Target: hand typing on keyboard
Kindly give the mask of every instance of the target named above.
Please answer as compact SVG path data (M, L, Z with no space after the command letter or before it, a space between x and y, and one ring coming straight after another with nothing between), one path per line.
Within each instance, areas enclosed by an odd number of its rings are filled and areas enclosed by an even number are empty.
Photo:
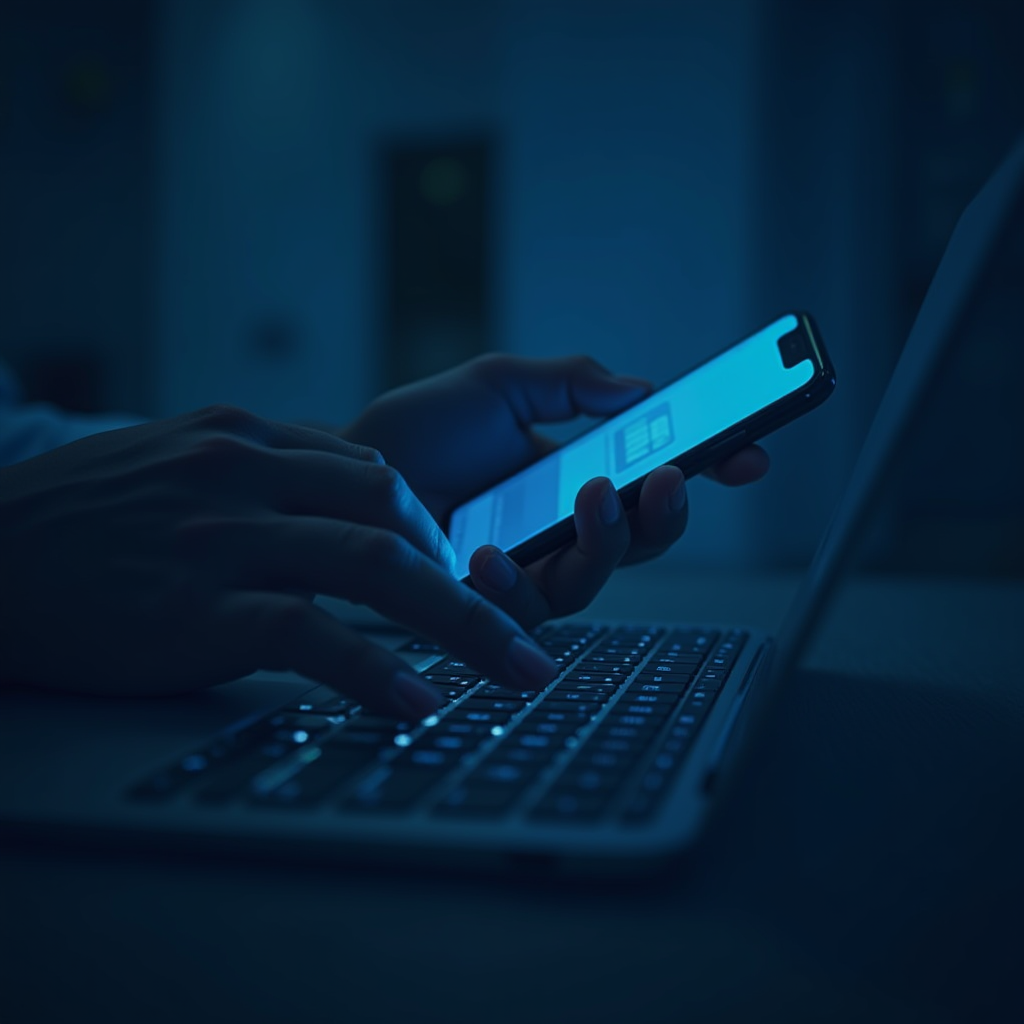
M317 592L363 603L430 639L509 691L536 691L554 678L555 666L523 627L584 607L620 561L654 555L681 535L686 518L681 475L669 466L649 476L635 514L627 518L607 480L590 481L576 503L577 544L523 571L494 549L478 550L471 567L475 591L451 576L451 549L438 525L452 506L546 450L532 423L614 411L636 400L644 385L614 377L587 359L543 361L490 357L380 398L348 431L338 433L277 423L235 409L216 407L169 420L100 433L3 469L0 497L2 682L121 694L182 692L238 678L258 669L293 669L358 701L369 711L414 720L432 711L442 698L396 657L311 603ZM748 449L717 470L727 484L756 479L766 468L763 452Z

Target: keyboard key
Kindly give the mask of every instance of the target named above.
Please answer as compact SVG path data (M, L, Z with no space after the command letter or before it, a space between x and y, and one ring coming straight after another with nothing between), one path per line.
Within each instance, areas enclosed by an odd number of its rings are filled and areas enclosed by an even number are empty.
M295 775L276 788L254 797L253 802L258 806L306 808L317 805L352 780L366 767L367 761L349 758L338 752L333 753L323 752L321 757L304 767Z
M551 763L552 755L548 748L541 749L519 746L511 746L507 744L501 744L493 756L497 757L506 762L534 766L538 771Z
M586 747L589 750L596 750L627 754L643 749L646 736L640 738L636 737L612 736L599 730L589 737Z
M515 786L492 784L461 785L447 795L434 807L433 812L438 815L447 816L493 818L506 814L521 794L521 789Z
M541 800L529 816L535 819L552 822L576 822L593 820L601 816L605 809L607 801L603 794L571 793L556 793L549 794Z
M514 700L526 702L533 701L538 695L538 691L517 690L513 690L494 684L487 684L473 696L484 696L496 699L507 700Z
M655 704L625 703L621 700L615 707L608 720L626 724L635 724L646 719L652 721L660 720L668 716L674 705L670 704Z
M398 648L396 648L400 651L429 654L434 653L441 655L445 651L435 643L417 637L411 639Z
M268 747L250 751L220 767L196 794L196 799L202 803L219 805L241 795L253 778L276 763L286 751L269 745Z
M285 712L311 713L334 716L347 713L357 707L356 701L344 697L336 691L326 686L320 686L304 694L300 698L284 708Z
M323 716L304 714L279 714L271 717L269 723L273 729L272 735L279 740L289 740L296 743L302 743L313 737L320 735L335 727Z
M389 733L408 732L419 723L405 722L399 721L391 717L362 714L354 717L348 727L348 731L379 732Z
M562 749L565 745L566 734L547 735L533 732L525 732L517 729L506 742L513 747L527 748L532 750L555 751Z
M320 744L325 747L372 749L377 750L387 749L393 746L394 737L396 734L394 730L365 730L348 727L325 738Z
M434 726L427 735L431 736L452 735L469 737L473 736L481 738L491 735L491 726L485 723L449 720L449 716L445 715L441 720L438 725Z
M562 722L540 721L526 723L516 731L515 735L520 737L529 734L565 737L576 732L588 723L589 719L585 719L572 722Z
M585 703L590 702L597 702L604 703L615 693L617 688L611 686L599 688L599 684L567 684L569 688L563 689L561 683L555 690L556 699L560 701ZM574 689L578 686L584 689Z
M642 673L641 676L627 688L627 694L644 693L656 694L660 693L673 696L679 696L688 688L688 684L683 682L655 682L644 678Z
M682 698L679 692L673 693L651 692L641 690L637 691L630 688L616 705L617 710L622 710L627 703L633 705L646 705L663 706L668 708L673 706Z
M689 630L674 630L667 635L664 642L666 648L674 646L684 648L689 648L695 646L702 646L710 650L720 635L717 631L704 632Z
M625 681L626 673L614 674L603 672L581 672L573 670L567 673L558 685L559 689L574 688L568 684L595 684L610 685L613 689Z
M407 809L416 803L439 779L436 773L419 771L412 768L389 768L371 774L342 805L345 809L363 811L395 811Z
M646 668L652 670L664 669L665 671L682 670L687 666L695 668L703 661L705 655L679 652L670 652L672 653L658 655L651 659Z
M445 722L463 721L491 725L505 725L513 715L508 712L468 709L460 705L460 706L447 713L444 717Z
M390 762L395 767L408 767L434 771L442 771L457 765L461 759L461 754L457 751L425 747L417 745L403 751L401 755Z
M539 717L549 720L565 720L588 719L603 707L603 702L572 701L560 700L551 697L545 700L527 717L531 722Z
M673 671L651 672L645 669L638 673L636 680L640 682L678 684L686 685L693 680L695 674L690 672L680 671Z
M600 727L594 734L595 738L602 740L636 740L645 742L657 731L661 724L660 722L652 722L647 719L643 719L638 723L602 722Z
M693 691L698 693L698 691L707 693L716 692L724 686L725 680L721 678L712 678L708 679L703 678L696 680L693 686Z
M464 692L477 684L480 680L480 676L448 673L438 673L431 671L422 675L423 679L440 689L457 689Z
M419 741L420 748L456 752L462 754L468 753L476 749L485 737L478 734L461 735L449 734L442 734L438 735L428 735Z
M572 760L571 765L578 769L594 768L599 770L614 771L621 773L628 771L637 761L643 749L642 747L628 748L628 752L615 752L597 749L590 750L591 745L587 744L584 749Z
M479 680L482 677L472 669L463 661L453 658L448 658L430 667L431 674L437 673L458 675L466 677L473 677Z
M539 770L539 766L503 761L497 761L490 763L485 763L476 769L469 777L469 781L476 781L512 785L524 785L536 777Z
M581 670L590 670L627 671L634 667L634 663L629 660L627 656L612 654L591 653L576 663Z
M551 791L561 793L600 793L609 794L623 782L623 773L594 767L576 767L575 763L559 778Z
M525 707L525 701L519 700L498 700L487 698L479 698L474 696L468 698L460 705L461 709L504 711L514 713Z

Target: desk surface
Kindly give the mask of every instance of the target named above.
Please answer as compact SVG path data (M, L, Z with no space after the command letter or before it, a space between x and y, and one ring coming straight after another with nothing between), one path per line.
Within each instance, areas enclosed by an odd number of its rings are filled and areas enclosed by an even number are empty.
M579 1021L1024 1020L1024 882L1024 827L1019 819L1024 781L1024 685L1016 668L1024 606L1022 583L889 578L856 580L844 591L783 700L776 722L698 849L659 878L631 886L553 886L520 881L151 858L17 847L2 852L0 1014L8 1021L297 1020L306 1012L346 1021ZM654 565L622 572L590 611L595 615L714 620L777 626L794 578L687 575Z

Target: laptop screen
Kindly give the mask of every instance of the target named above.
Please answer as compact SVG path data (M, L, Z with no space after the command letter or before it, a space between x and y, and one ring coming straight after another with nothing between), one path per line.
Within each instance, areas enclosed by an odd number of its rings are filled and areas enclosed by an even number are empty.
M1024 138L1020 140L961 215L923 302L866 437L849 482L780 631L774 666L775 680L785 675L803 652L842 568L853 554L870 511L928 391L931 381L979 288L997 248L1024 196Z

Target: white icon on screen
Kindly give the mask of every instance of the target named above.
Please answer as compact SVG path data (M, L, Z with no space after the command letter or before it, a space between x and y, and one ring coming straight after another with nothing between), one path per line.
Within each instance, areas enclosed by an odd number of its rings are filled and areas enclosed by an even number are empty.
M624 426L616 435L615 442L617 468L620 472L670 444L674 438L668 404L662 404Z

